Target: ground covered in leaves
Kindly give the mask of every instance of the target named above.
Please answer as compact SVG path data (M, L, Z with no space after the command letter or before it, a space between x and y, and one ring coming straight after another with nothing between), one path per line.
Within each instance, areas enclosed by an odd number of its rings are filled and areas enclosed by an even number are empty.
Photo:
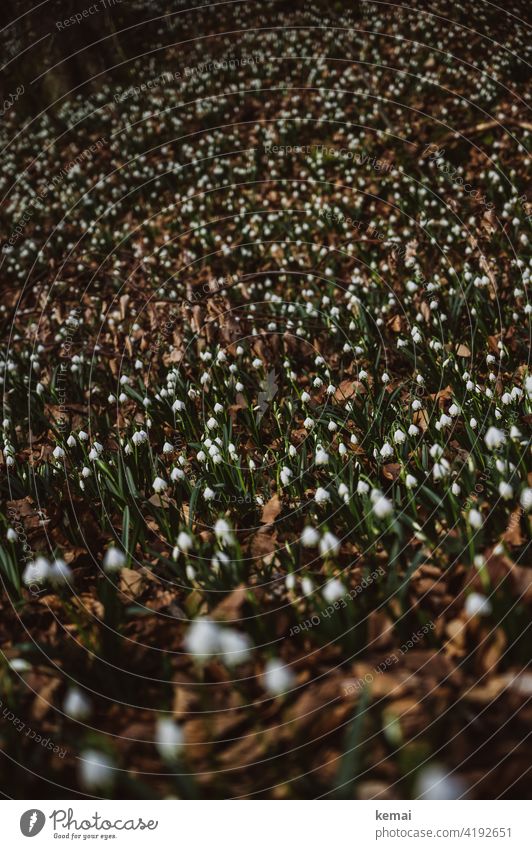
M2 128L2 486L0 730L6 796L361 798L524 797L530 786L532 716L530 518L532 508L530 326L530 123L525 5L503 13L480 1L472 11L444 1L418 9L380 4L231 4L169 14L163 2L137 10L125 83L99 77L28 121L9 109Z

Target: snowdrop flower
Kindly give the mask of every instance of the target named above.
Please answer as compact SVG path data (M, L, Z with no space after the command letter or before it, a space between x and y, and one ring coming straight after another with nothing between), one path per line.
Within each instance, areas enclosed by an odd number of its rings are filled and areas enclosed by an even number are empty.
M290 445L288 449L288 453L291 458L294 458L297 454L297 450L295 446L294 445Z
M231 668L247 661L251 656L251 648L252 644L250 639L247 635L230 628L225 628L220 631L219 638L221 656L223 661L227 667Z
M78 434L78 437L80 441L88 441L89 437L89 436L85 431L81 430Z
M513 494L513 489L511 485L506 482L502 481L499 483L498 490L500 495L504 500L508 500L512 498L514 493Z
M215 418L214 417L210 417L207 421L207 426L209 430L214 430L217 426L217 422Z
M319 546L320 554L324 557L338 554L340 547L340 541L332 532L325 532L320 541Z
M272 658L266 663L263 677L264 687L269 694L274 696L282 694L288 691L291 687L295 680L294 674L280 659Z
M220 644L220 626L207 619L196 619L189 627L185 636L184 643L185 651L193 656L200 661L204 661L218 653Z
M311 396L305 391L301 393L301 401L306 404L307 403L311 400Z
M35 583L41 583L45 581L49 578L50 570L50 565L47 559L43 557L37 557L35 561L29 563L25 569L22 578L23 582L28 586Z
M104 556L103 565L104 570L109 573L117 571L124 567L126 562L126 558L123 552L119 549L115 547L110 547Z
M139 430L133 434L131 439L135 446L140 445L147 441L148 437L147 433L143 430Z
M180 400L176 399L173 404L172 407L172 411L175 412L183 412L185 409L185 403Z
M338 451L340 456L343 457L347 454L347 448L344 443L340 443L338 447Z
M253 368L257 370L261 368L262 366L262 360L259 358L255 358L254 360L253 358L252 364Z
M412 402L411 407L413 411L419 411L422 407L422 402L418 399L416 399Z
M461 487L455 482L454 481L451 487L451 491L453 495L457 496L459 495L461 491Z
M67 583L72 580L72 571L63 559L55 559L50 566L48 578L53 585L58 586Z
M381 378L381 380L383 384L387 384L390 380L390 379L389 375L385 372L384 372Z
M280 480L284 486L288 485L293 475L292 471L288 467L284 466L281 470L280 475Z
M354 445L358 444L358 439L356 435L354 434L353 433L350 437L350 442L353 446Z
M188 553L192 549L193 545L193 540L189 533L182 531L178 534L177 541L177 547L180 552L184 554Z
M312 581L309 577L304 577L301 582L301 586L303 594L307 597L312 595L314 590L314 585Z
M363 495L368 493L370 488L368 483L362 480L358 480L357 487L356 491L358 495Z
M331 432L335 432L338 428L338 426L336 422L332 420L328 422L328 430Z
M61 459L65 457L65 453L63 449L59 446L55 446L57 447L53 450L53 455L56 460L57 460Z
M214 532L217 538L222 544L226 545L230 545L234 543L234 538L232 530L228 522L221 518L216 521L214 528Z
M493 450L498 448L506 442L506 438L504 432L492 426L491 425L486 433L484 440L488 450Z
M430 455L433 459L439 459L443 454L443 447L438 444L433 444L430 449L429 451Z
M328 491L322 487L318 487L315 494L314 498L317 504L321 505L326 503L330 501L330 495Z
M405 442L406 438L406 434L401 429L397 429L394 434L393 436L393 440L395 444L402 444ZM382 454L382 449L381 452Z
M361 381L366 379L368 377L368 373L364 370L363 369L359 371L359 378Z
M345 503L348 503L349 499L349 490L346 484L345 483L341 483L338 488L338 495L343 499Z
M473 592L467 596L464 607L464 610L467 615L471 617L476 616L486 616L491 614L492 610L492 606L488 598L480 593Z
M409 436L413 437L418 435L419 433L419 429L416 425L412 424L408 427L408 432Z
M286 589L290 592L294 590L296 583L296 579L294 573L290 573L286 576L285 581L285 585Z
M313 381L313 386L318 389L323 385L323 381L318 377L316 377Z
M374 499L372 510L376 517L380 519L385 518L389 516L393 513L393 503L382 494L378 494L380 495Z
M89 451L88 458L92 461L93 461L97 460L99 456L97 451L93 448Z
M91 702L81 690L74 686L71 686L68 691L63 702L63 712L72 719L81 721L85 719L90 715L92 707Z
M160 493L167 489L168 485L166 481L162 477L157 476L154 480L152 484L153 490L154 488L155 493Z
M380 450L380 454L383 459L389 458L389 457L393 456L393 449L391 445L387 442L385 442L381 448Z
M8 528L6 536L8 541L8 542L13 543L17 541L18 540L18 536L16 532L13 528Z
M315 547L318 543L320 539L319 533L316 529L311 526L306 526L303 530L301 536L301 542L303 546L308 548Z
M69 448L75 447L76 443L76 441L75 437L71 434L70 434L67 440L67 444Z
M80 756L80 783L85 789L90 791L109 786L113 782L114 778L113 761L105 754L96 750L83 750Z
M460 408L457 404L453 403L449 408L449 414L452 418L457 417L460 413Z
M450 470L450 464L446 459L442 458L439 462L434 463L432 470L433 479L436 481L440 480L444 478L449 474Z
M481 528L483 524L483 518L480 512L475 509L469 511L468 517L468 521L470 525L473 529L477 530Z
M416 787L416 797L420 799L429 800L452 800L460 798L465 791L465 786L462 780L458 777L453 775L443 767L436 764L432 764L422 769L417 780Z
M417 481L416 477L410 474L407 474L405 480L405 484L407 488L411 489L417 486Z
M341 581L337 579L332 579L324 585L322 592L324 600L329 604L333 603L345 595L345 588Z
M528 487L523 490L520 497L520 502L522 507L525 512L530 512L532 509L532 488Z
M108 396L108 399L107 399L110 404L114 403L116 401L116 397L114 394L110 393Z
M90 468L86 466L84 466L81 471L81 474L83 478L85 478L89 477L92 473Z
M503 405L509 405L512 401L512 397L509 392L504 392L501 397L501 401Z
M179 480L183 480L185 478L185 474L182 469L176 467L176 468L172 469L170 476L170 477L173 483Z
M203 450L201 450L197 452L196 457L198 461L202 463L206 461L207 456Z
M477 428L478 424L477 420L473 417L472 417L469 422L470 427L474 430Z
M175 762L178 758L182 750L184 742L184 735L181 727L170 718L166 717L157 719L155 734L155 745L163 761L170 763Z
M318 446L315 457L315 462L317 466L327 465L329 461L329 456L327 452L320 446Z
M304 427L308 430L312 429L314 425L314 421L312 418L308 417L304 420Z
M203 492L203 497L206 501L210 501L214 499L216 494L210 487L206 487Z

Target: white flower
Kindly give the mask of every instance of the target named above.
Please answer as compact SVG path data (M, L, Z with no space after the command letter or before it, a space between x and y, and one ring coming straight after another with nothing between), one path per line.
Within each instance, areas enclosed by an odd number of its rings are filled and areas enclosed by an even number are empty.
M348 503L349 499L349 490L346 484L345 483L341 483L338 488L338 495L343 499L345 503Z
M55 446L57 447L53 450L53 454L54 458L58 460L64 458L65 454L64 450L59 446Z
M329 604L333 603L340 598L345 595L345 588L341 581L337 579L332 579L324 585L322 592L325 600Z
M206 487L203 492L203 496L206 501L210 501L214 499L216 494L210 487Z
M319 533L316 529L311 526L306 526L303 530L301 536L301 544L305 547L309 548L313 547L317 545L320 539Z
M370 488L369 484L365 481L361 480L359 480L357 484L357 488L356 490L357 494L362 495L366 494L368 493Z
M319 545L320 553L323 557L336 555L340 548L340 541L333 533L326 531L322 537Z
M222 544L226 545L230 545L234 543L234 538L231 527L227 521L221 518L216 521L214 528L214 532L217 538Z
M461 491L461 487L455 482L454 481L451 487L452 494L456 496L460 494Z
M172 407L172 411L177 412L183 412L185 409L185 404L183 401L176 399L173 404Z
M92 707L90 701L81 690L74 686L69 688L63 703L63 710L66 715L73 719L82 721L90 715Z
M405 442L406 438L406 434L401 429L397 429L394 434L393 436L393 440L395 444L402 444ZM382 449L381 452L382 454Z
M178 535L177 540L177 546L180 552L186 554L193 546L193 540L191 536L182 530Z
M326 503L330 501L330 495L328 491L322 487L318 487L315 494L315 499L316 503L320 505Z
M471 428L474 430L477 428L478 424L477 420L473 417L472 417L469 422Z
M460 408L457 404L453 403L449 408L449 414L452 418L457 417L460 413L461 412Z
M154 480L152 484L153 490L154 488L155 493L160 493L167 489L168 485L166 481L162 477L157 476Z
M432 764L422 769L419 774L416 785L416 797L425 800L452 800L460 798L466 790L463 781L458 777L453 775L443 767L436 764Z
M219 638L220 650L223 661L227 667L233 667L245 662L251 657L251 648L252 644L250 638L246 635L234 629L229 628L225 628L220 631Z
M439 462L434 463L432 471L433 478L435 481L440 480L447 476L450 471L450 464L446 459L442 458Z
M24 583L28 586L35 583L42 583L48 579L50 572L50 565L47 559L43 557L37 557L35 561L29 563L25 569L22 578Z
M266 663L263 678L264 686L267 692L271 695L279 695L289 690L294 682L295 678L294 674L280 659L272 658Z
M347 454L347 448L344 443L340 443L338 447L338 451L340 456L343 457Z
M176 468L172 469L172 471L170 475L171 481L175 482L179 480L183 480L185 478L185 474L182 469L176 467Z
M353 446L354 445L358 444L358 439L356 435L355 434L351 434L350 438L350 442Z
M304 577L301 582L301 586L303 594L307 597L312 595L314 589L314 585L310 577Z
M520 501L521 505L526 512L532 511L532 488L528 487L523 490L520 497Z
M115 547L110 547L106 552L103 562L103 567L106 572L114 572L119 570L126 564L126 558L123 552L119 549Z
M412 410L417 411L419 411L422 407L422 403L419 399L415 399L412 403L411 406Z
M17 541L18 540L18 536L16 532L13 528L8 528L6 536L8 541L8 542L13 543Z
M69 448L75 447L76 443L75 437L71 434L70 434L67 440L67 444Z
M410 474L406 475L405 483L406 487L410 489L415 487L417 485L417 481L416 477Z
M393 513L393 503L381 493L379 493L374 497L372 492L373 508L372 506L373 512L378 519L385 518Z
M81 471L81 474L83 478L85 478L89 477L92 473L90 468L86 466L84 466Z
M390 380L390 379L389 375L385 372L384 372L381 378L382 382L385 384L389 382Z
M252 365L254 369L260 369L262 366L262 362L260 358L256 358L252 360Z
M72 571L63 559L55 559L50 566L48 578L51 583L55 585L61 585L69 582L72 578Z
M164 454L169 454L173 452L173 445L167 441L163 444L163 448L162 450Z
M132 435L132 441L136 446L141 444L147 441L148 437L147 433L143 430L139 430Z
M303 423L305 428L308 430L312 429L314 425L314 421L311 417L307 417L304 421Z
M170 718L165 717L157 719L155 735L155 745L160 755L163 760L170 763L175 761L179 756L183 747L184 739L184 735L181 727Z
M473 592L467 596L464 607L465 613L469 616L484 616L489 615L492 611L492 606L489 600L483 595L479 593Z
M328 430L331 432L335 432L338 428L338 426L336 422L332 420L328 422Z
M311 400L311 396L305 391L301 393L301 401L306 404L307 403Z
M90 790L95 790L112 784L114 777L113 762L107 755L102 752L95 750L84 750L80 756L80 782L85 789Z
M288 467L284 466L281 470L280 475L281 482L285 486L289 484L289 482L293 475L292 471Z
M506 482L502 481L499 484L498 489L500 496L505 500L510 500L513 496L513 489L511 485Z
M203 450L199 450L201 451L198 451L196 456L197 460L201 463L205 462L207 456Z
M320 446L316 451L315 460L316 465L319 466L327 465L329 461L329 456L327 452Z
M430 455L433 459L439 459L443 454L443 447L438 444L433 444L430 449L429 451Z
M503 445L506 441L506 437L503 431L491 426L488 430L484 438L485 444L489 450L493 450Z
M381 448L380 450L380 454L383 459L389 458L389 457L393 456L393 449L391 445L387 442L385 442Z
M185 636L184 645L186 651L198 659L205 660L218 653L220 644L220 626L207 619L196 619L189 627Z
M483 518L480 512L475 509L469 511L468 517L468 521L470 525L473 529L477 530L481 528L483 524Z
M89 438L89 436L85 431L81 430L80 432L79 430L78 436L80 441L87 441Z
M214 430L217 426L217 422L215 418L214 417L210 417L207 421L207 426L209 430Z
M294 445L290 445L288 449L288 453L291 458L294 458L297 454L297 450L295 446Z

